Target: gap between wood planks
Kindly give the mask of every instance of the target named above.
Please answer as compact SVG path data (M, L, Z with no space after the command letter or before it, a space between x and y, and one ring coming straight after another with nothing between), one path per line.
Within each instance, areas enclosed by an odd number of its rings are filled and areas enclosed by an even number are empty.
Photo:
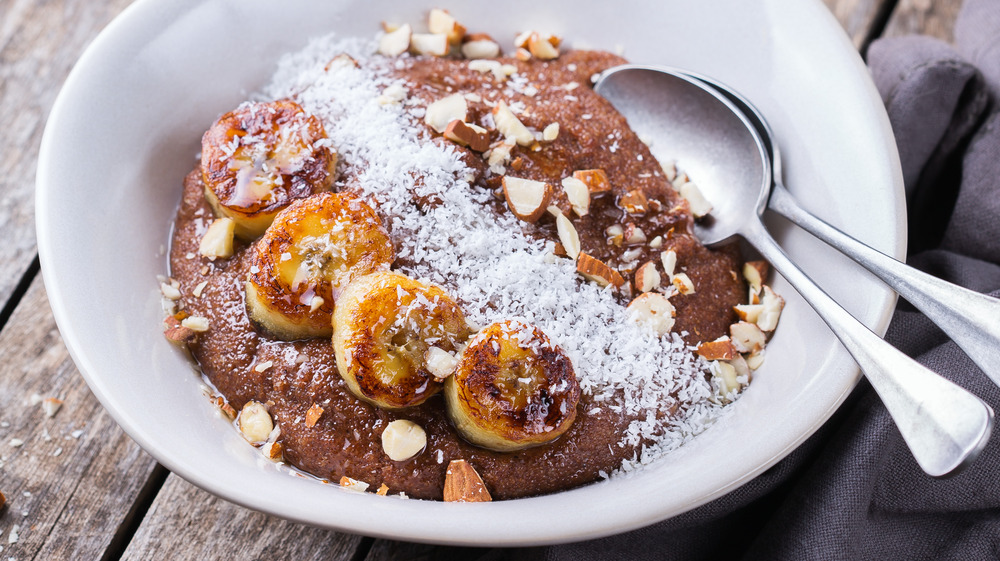
M883 35L890 20L897 7L899 0L888 0L880 5L873 18L872 23L858 48L859 52L864 60L867 61L867 52L872 42Z
M0 333L5 328L12 314L19 304L35 278L40 272L40 264L37 252L35 256L21 277L7 301L0 310Z

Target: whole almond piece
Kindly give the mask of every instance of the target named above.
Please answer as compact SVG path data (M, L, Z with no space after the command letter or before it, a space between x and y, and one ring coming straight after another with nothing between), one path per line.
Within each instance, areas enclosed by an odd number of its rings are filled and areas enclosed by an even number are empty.
M459 459L449 462L445 478L443 500L447 502L488 502L492 499L481 478L474 468L464 460Z

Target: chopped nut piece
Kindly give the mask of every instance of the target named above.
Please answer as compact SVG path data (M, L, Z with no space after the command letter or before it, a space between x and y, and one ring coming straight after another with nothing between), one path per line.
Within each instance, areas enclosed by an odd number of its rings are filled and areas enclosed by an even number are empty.
M628 223L625 228L623 234L623 240L625 244L630 245L644 244L647 240L645 233L637 226L633 223Z
M768 286L764 285L761 303L763 308L756 321L757 326L764 331L773 331L777 326L784 304L784 299L772 291Z
M467 37L467 41L462 45L461 50L463 56L469 59L489 59L498 57L500 54L500 45L487 35L483 38L475 38ZM480 36L485 34L476 34Z
M443 498L444 502L488 502L492 499L481 478L474 468L464 460L452 460L448 466L445 477Z
M559 134L560 126L558 122L553 122L546 126L543 130L542 136L543 140L549 142L553 141L557 139Z
M584 216L589 213L590 201L590 192L586 184L574 177L565 177L561 183L573 210L578 216Z
M608 227L605 231L605 233L608 238L608 243L612 244L616 246L621 246L624 238L624 229L620 224L615 224Z
M671 282L677 289L680 294L685 295L693 294L696 291L693 283L686 273L677 273L671 277Z
M733 366L736 372L737 376L746 376L748 380L751 373L751 371L745 358L741 354L737 354L731 359L727 360L728 363Z
M577 272L586 278L597 283L602 287L610 284L617 288L621 288L626 282L619 272L611 268L601 261L581 251L577 261Z
M215 404L220 410L230 421L236 418L237 414L235 410L224 398L220 396L215 398Z
M749 353L763 348L766 341L765 333L755 324L743 321L730 325L730 334L733 346L741 353Z
M730 360L739 355L739 353L733 345L729 337L724 336L714 341L707 342L703 342L698 346L697 353L704 358L708 360Z
M517 35L514 40L514 46L517 48L526 48L531 35L534 32L530 31L526 31Z
M182 295L181 294L178 288L166 283L160 283L160 290L163 296L169 300L175 301L180 299Z
M305 419L305 423L307 427L311 427L315 426L318 421L324 413L325 411L323 407L316 403L314 403L306 412Z
M432 345L425 353L424 357L428 371L436 378L440 380L446 378L452 374L457 366L459 361L455 356L441 348Z
M213 221L206 231L201 240L199 247L199 253L212 261L217 258L230 258L233 254L233 243L235 228L235 221L230 218L220 218Z
M557 232L560 240L568 256L574 260L579 257L581 249L581 244L577 230L570 220L560 212L556 219Z
M449 46L448 35L441 33L413 33L410 38L410 50L415 54L419 55L444 56L448 54Z
M711 203L705 198L696 184L692 182L688 182L680 186L679 193L689 203L692 213L696 218L700 218L709 214L713 208Z
M46 418L53 418L57 413L63 404L63 400L53 397L49 397L42 400L41 405Z
M204 290L208 283L208 281L203 281L198 284L192 292L193 296L200 298Z
M747 364L751 371L756 370L763 364L765 349L759 349L748 354L746 358Z
M610 192L611 188L610 182L604 170L600 169L590 169L588 170L578 170L573 172L573 177L583 182L588 188L592 194L600 194Z
M266 442L261 448L261 453L270 460L278 462L283 460L283 444L276 442Z
M656 292L645 292L631 301L626 310L631 319L654 330L657 334L662 335L669 333L674 324L675 308L666 296Z
M318 295L314 295L310 301L310 312L314 312L322 307L325 302L325 299Z
M239 428L245 438L252 443L262 442L266 441L274 427L271 417L264 405L255 401L248 401L241 410L239 417Z
M557 242L554 245L553 254L560 257L568 257L568 252L567 254L565 247L561 243Z
M489 60L475 59L468 62L468 67L472 70L482 73L491 72L496 80L501 81L506 79L507 75L503 69L503 65L499 62L495 60Z
M647 212L649 207L647 198L645 196L639 189L630 191L619 199L619 206L624 210L630 214L643 214Z
M398 419L389 423L382 433L381 439L384 452L394 461L402 461L407 460L417 455L425 448L427 441L426 433L422 427L412 421L402 419Z
M719 388L720 393L724 398L734 392L738 392L740 388L739 382L737 380L737 374L734 366L724 361L714 361L710 363L710 367L716 378Z
M464 35L466 30L464 26L460 25L454 17L449 14L446 10L435 8L429 11L428 22L428 30L433 34L444 34L449 44L456 45L460 44Z
M168 316L165 321L167 327L164 332L165 337L172 343L181 344L189 342L195 338L196 334L192 329L182 326L180 322L174 316Z
M376 493L376 495L382 496L386 496L388 492L389 488L385 483L382 483Z
M663 243L663 239L662 236L656 236L649 242L649 246L654 249L658 249L662 247Z
M474 124L470 124L456 119L450 122L445 129L443 133L444 137L463 146L468 146L469 148L478 152L483 152L487 150L490 144L487 130Z
M756 323L760 315L764 308L762 304L742 304L734 306L734 310L739 318L743 321L746 321L752 323Z
M543 60L551 60L557 58L560 54L557 46L559 42L558 39L551 36L543 36L536 32L532 32L527 41L527 48L533 56Z
M647 262L640 267L635 274L635 288L641 292L648 292L660 286L661 278L656 266L653 262Z
M383 55L388 56L397 56L402 54L409 49L412 34L412 30L409 24L405 24L391 31L387 31L379 40L378 52Z
M552 186L543 182L508 176L503 176L502 181L504 195L510 209L519 219L529 222L535 222L543 215L550 202L553 192Z
M516 59L522 62L526 62L530 60L532 56L529 50L520 46L516 50L514 55Z
M408 93L405 87L397 82L388 86L383 90L381 95L377 99L380 105L390 105L400 103L407 98Z
M465 98L461 93L456 93L437 100L428 105L423 121L438 133L443 133L451 122L456 120L465 122L468 109Z
M263 372L267 370L273 366L273 362L269 360L268 361L264 361L254 366L254 371L259 372Z
M369 486L369 484L343 475L339 481L339 486L350 491L357 492L365 492Z
M501 100L497 104L492 110L495 126L502 136L506 138L512 138L518 145L525 146L530 146L535 140L533 135L510 109L505 102Z
M744 278L754 292L760 293L762 289L762 284L768 273L769 265L766 261L759 261L749 261L744 264L742 271Z
M207 318L196 316L190 316L181 321L181 326L189 329L195 332L204 332L208 330L210 326Z

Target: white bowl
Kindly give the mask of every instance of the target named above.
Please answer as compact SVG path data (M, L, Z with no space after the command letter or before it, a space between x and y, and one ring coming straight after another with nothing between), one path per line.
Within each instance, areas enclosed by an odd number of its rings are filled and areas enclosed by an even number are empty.
M361 534L450 544L523 545L578 540L620 532L671 517L733 490L787 455L830 416L858 380L858 369L825 326L781 279L774 284L789 302L763 368L731 414L659 463L634 475L547 496L486 504L451 504L360 495L281 474L213 412L187 359L163 339L156 276L167 270L164 250L185 174L193 167L205 125L267 82L279 55L302 48L310 37L328 33L373 36L382 20L420 22L433 3L284 0L138 0L93 42L69 77L51 113L39 158L37 197L38 242L44 276L54 314L68 348L94 393L129 435L168 468L198 486L239 504L295 520ZM745 0L577 3L569 1L508 0L501 8L462 1L448 6L461 22L508 42L518 30L548 29L575 44L614 50L619 44L632 62L667 64L712 76L743 92L770 119L784 156L786 183L806 207L884 252L901 258L904 253L903 191L895 147L883 107L859 57L825 7L819 1ZM885 332L894 300L891 291L804 233L775 222L774 232L791 255L838 300L876 331Z

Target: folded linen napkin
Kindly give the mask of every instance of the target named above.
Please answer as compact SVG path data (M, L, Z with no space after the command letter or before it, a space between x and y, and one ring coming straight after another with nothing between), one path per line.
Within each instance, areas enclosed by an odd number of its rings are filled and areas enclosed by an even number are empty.
M975 464L953 478L937 481L925 475L911 457L889 415L869 385L863 381L837 414L803 445L771 469L734 492L680 516L649 527L604 539L545 548L482 551L481 559L606 560L698 560L735 559L756 560L891 560L1000 559L1000 435L995 435ZM966 0L955 27L955 46L925 36L884 39L871 44L868 61L897 138L907 193L910 240L910 264L955 283L1000 297L1000 93L1000 0ZM1000 392L957 346L921 314L901 300L886 337L892 344L986 400L1000 413Z

